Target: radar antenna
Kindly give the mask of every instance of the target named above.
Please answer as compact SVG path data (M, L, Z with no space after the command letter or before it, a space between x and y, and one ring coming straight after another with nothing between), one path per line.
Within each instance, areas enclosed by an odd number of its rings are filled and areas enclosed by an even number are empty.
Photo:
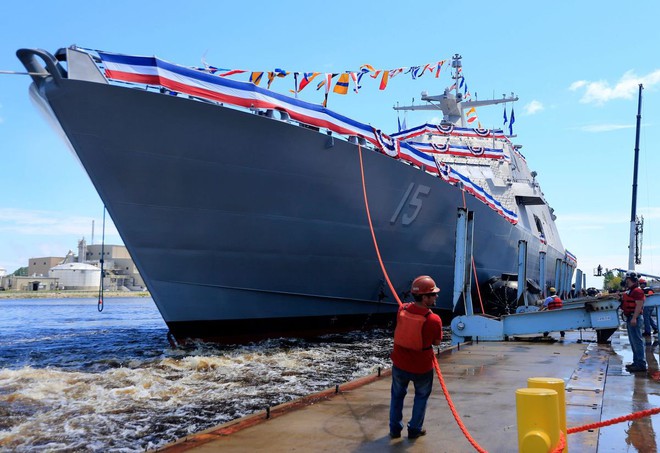
M401 106L397 105L392 108L397 111L413 111L417 110L432 111L442 110L443 114L442 124L452 124L462 128L465 124L463 112L473 107L493 105L517 101L518 97L512 94L510 97L503 96L502 99L480 100L464 100L463 94L459 92L460 81L462 68L462 56L456 53L452 58L452 67L454 70L452 76L454 83L452 87L445 89L443 94L439 95L429 95L425 90L421 94L421 100L427 102L427 104L415 105L414 102L410 105Z

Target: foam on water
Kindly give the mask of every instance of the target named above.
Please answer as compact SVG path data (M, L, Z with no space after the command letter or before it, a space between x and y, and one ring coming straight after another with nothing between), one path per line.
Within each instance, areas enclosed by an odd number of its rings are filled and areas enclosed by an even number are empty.
M166 329L150 299L126 299L106 304L115 308L111 316L94 313L95 305L87 306L80 302L60 302L56 311L50 305L46 313L39 315L38 311L44 308L33 301L25 304L32 314L32 323L22 328L14 326L0 342L0 450L23 451L47 450L104 451L143 451L227 421L372 373L379 367L388 367L392 333L384 330L328 336L314 341L291 339L269 340L245 346L219 346L198 344L186 349L170 349L166 340ZM62 309L67 321L60 324L51 318ZM43 328L38 323L40 315L48 318ZM0 313L0 327L6 324Z

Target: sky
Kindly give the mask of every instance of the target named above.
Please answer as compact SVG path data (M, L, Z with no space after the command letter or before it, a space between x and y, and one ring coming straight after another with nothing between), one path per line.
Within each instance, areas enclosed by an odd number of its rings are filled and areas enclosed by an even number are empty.
M474 1L460 4L438 1L325 3L282 0L246 2L207 1L157 2L116 1L103 3L63 0L59 2L8 2L0 19L0 71L23 71L14 53L24 46L52 51L71 45L133 55L153 55L186 66L202 66L202 60L213 66L232 69L335 72L358 69L363 64L389 69L419 65L463 55L463 73L473 96L483 99L516 93L514 137L555 212L563 245L578 257L578 266L587 274L587 286L602 286L602 279L592 276L595 267L626 268L627 264L638 83L644 84L640 141L640 167L638 185L638 213L645 219L641 272L660 276L660 179L660 154L653 135L660 135L660 65L657 28L660 2L639 1L629 9L612 0L544 3L521 1ZM0 266L10 272L27 265L29 257L64 256L83 237L91 244L94 221L94 243L100 243L104 206L80 164L28 98L28 76L0 74ZM419 100L421 91L439 95L451 82L446 71L440 78L397 76L383 92L365 81L360 94L330 95L328 108L389 132L396 132L398 117L392 106ZM479 120L484 127L502 127L502 106L478 109ZM405 120L409 127L439 118L431 112L410 112ZM105 243L123 243L109 219L105 227ZM323 94L309 87L300 97L320 104ZM290 79L275 80L272 89L285 93L292 88Z

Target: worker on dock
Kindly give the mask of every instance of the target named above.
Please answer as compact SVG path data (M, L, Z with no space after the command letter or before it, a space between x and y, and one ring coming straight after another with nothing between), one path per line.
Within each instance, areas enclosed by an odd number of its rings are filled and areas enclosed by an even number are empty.
M653 314L655 307L647 306L645 305L643 309L644 331L643 336L651 336L652 330L654 334L658 334L658 328L657 321L654 319ZM639 278L639 284L640 288L644 291L645 296L654 294L651 288L646 286L648 284L644 278Z
M552 310L561 309L563 306L563 302L561 298L557 294L557 290L553 287L549 287L549 296L544 300L542 308L540 309L541 311L546 310ZM565 332L560 330L560 337L563 338L565 337ZM548 336L548 332L544 332L544 336Z
M639 286L638 277L635 272L627 272L625 279L626 290L621 296L623 314L626 320L628 336L633 354L633 363L625 366L628 372L642 372L647 370L641 326L638 320L643 311L645 296L643 291Z
M439 345L442 339L442 323L440 317L429 308L434 306L440 290L430 276L419 276L413 281L411 291L415 302L406 304L399 309L394 336L394 345L391 357L393 363L389 428L390 438L400 438L403 427L403 405L409 383L413 381L415 393L411 418L407 425L409 439L414 439L427 434L423 427L427 402L431 393L434 378L433 361L433 345Z

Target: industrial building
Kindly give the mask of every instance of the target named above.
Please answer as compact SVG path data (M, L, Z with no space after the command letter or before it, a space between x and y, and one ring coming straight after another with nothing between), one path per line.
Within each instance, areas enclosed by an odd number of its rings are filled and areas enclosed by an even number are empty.
M28 276L0 275L0 289L7 290L32 291L47 290L93 290L99 288L101 279L101 259L103 259L103 286L105 290L114 291L119 290L132 291L145 289L145 284L125 246L121 245L95 244L87 245L84 238L78 242L78 255L71 250L63 257L37 257L28 259Z

